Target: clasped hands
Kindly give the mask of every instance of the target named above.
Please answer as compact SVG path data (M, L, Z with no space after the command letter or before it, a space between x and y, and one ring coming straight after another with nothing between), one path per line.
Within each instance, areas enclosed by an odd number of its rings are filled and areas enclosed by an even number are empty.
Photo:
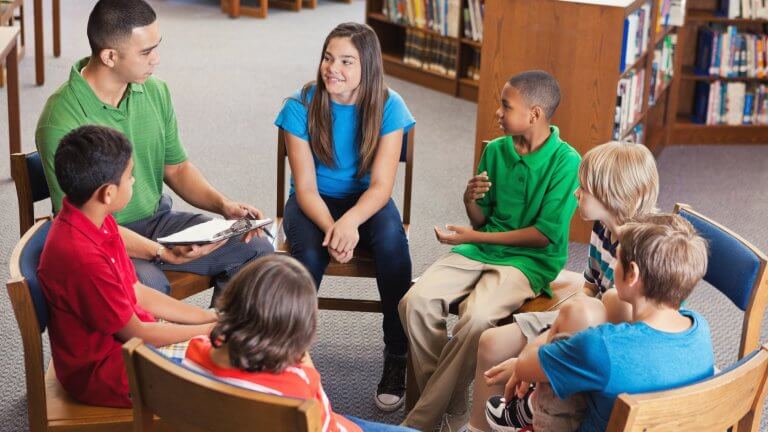
M333 224L326 232L322 245L327 248L330 256L335 260L343 264L348 262L353 258L354 250L359 241L358 224L353 221L345 214Z

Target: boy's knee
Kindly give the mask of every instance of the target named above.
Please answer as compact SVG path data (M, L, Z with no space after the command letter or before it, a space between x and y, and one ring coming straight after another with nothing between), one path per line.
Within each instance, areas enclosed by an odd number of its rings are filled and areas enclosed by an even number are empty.
M558 332L574 333L606 322L606 311L601 301L590 297L580 297L567 303L563 306L553 327Z
M413 313L420 315L427 313L430 308L430 304L434 302L435 299L424 294L424 292L418 289L418 285L414 285L403 297L398 304L398 310L402 320L407 320L409 315Z
M507 357L505 354L514 352L516 347L520 344L520 340L524 340L522 333L516 324L511 324L505 331L498 327L492 327L482 332L478 344L478 352L477 359L479 365L490 367L502 361Z
M603 305L606 312L606 319L610 322L615 323L626 322L632 320L632 307L630 304L623 301L618 297L618 294L615 289L610 289L604 293L601 300L601 304Z

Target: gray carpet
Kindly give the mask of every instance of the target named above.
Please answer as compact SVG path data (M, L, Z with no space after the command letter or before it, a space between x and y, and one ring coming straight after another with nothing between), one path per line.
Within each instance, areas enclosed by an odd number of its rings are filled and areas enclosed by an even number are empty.
M163 41L160 50L162 62L157 74L170 84L183 139L192 159L218 188L232 197L254 203L268 213L275 212L275 127L271 125L284 97L314 77L325 34L340 21L363 21L364 1L357 0L351 5L321 0L317 9L295 13L271 9L268 20L244 19L231 20L220 13L217 0L153 1L160 18ZM389 77L388 84L401 93L418 121L411 242L415 274L419 274L447 248L435 244L431 226L446 223L465 223L460 196L472 163L476 105ZM685 201L732 228L764 250L768 250L768 230L763 212L768 208L768 146L670 147L659 158L662 186L660 208L670 211L675 201ZM394 423L400 421L403 413L383 414L376 410L372 397L380 371L381 343L380 319L377 315L321 312L318 340L311 354L321 373L329 396L338 412ZM88 53L85 24L94 0L62 2L63 56L55 60L48 40L46 52L46 86L35 87L32 51L20 64L23 150L33 150L34 124L47 96L67 78L72 63ZM19 335L7 296L0 294L0 386L0 431L27 430L23 359ZM734 361L743 314L710 287L702 283L689 302L708 319L713 330L717 362L722 366ZM8 159L0 158L1 231L0 236L0 280L7 280L8 258L18 237L15 189L9 178ZM377 298L373 281L329 278L321 288L324 295L359 295ZM568 268L580 271L586 258L586 247L572 244ZM0 90L0 140L5 148L7 125L5 90ZM207 304L207 294L190 300L202 305ZM46 20L49 24L50 10L46 8Z

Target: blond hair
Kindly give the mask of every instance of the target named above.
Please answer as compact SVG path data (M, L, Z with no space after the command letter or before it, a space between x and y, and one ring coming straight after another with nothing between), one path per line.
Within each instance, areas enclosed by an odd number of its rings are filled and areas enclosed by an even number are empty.
M655 212L659 186L658 172L653 154L644 145L613 141L594 147L585 154L579 168L579 178L580 186L605 206L616 218L619 226L631 219L649 213Z
M620 245L619 258L625 271L633 261L638 267L645 297L657 303L678 309L683 301L687 298L706 272L708 261L708 253L706 241L699 235L691 224L679 215L658 213L647 215L624 225L619 231Z

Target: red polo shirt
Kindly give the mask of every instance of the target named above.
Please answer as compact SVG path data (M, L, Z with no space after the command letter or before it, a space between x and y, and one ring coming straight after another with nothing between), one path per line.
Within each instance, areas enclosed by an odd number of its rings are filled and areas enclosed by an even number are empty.
M137 305L134 286L137 281L135 270L118 231L118 226L113 216L107 216L101 227L97 227L79 210L64 199L61 211L53 222L42 253L38 274L50 312L48 328L56 374L63 387L75 398L87 404L117 407L130 407L129 387L121 351L122 343L114 335L128 323L134 313L143 322L153 322L155 317Z

